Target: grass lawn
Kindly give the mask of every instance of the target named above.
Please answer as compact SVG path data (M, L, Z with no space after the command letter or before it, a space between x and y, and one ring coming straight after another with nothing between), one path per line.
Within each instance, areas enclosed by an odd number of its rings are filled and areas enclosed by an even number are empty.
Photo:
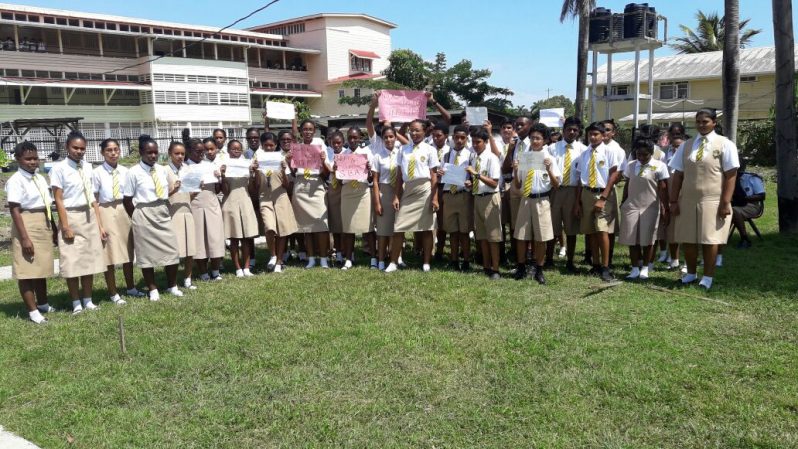
M775 448L798 447L798 278L794 273L798 259L798 238L776 235L775 191L771 182L765 217L758 221L766 240L745 251L729 248L712 292L705 294L697 288L662 291L631 283L604 290L597 279L550 272L548 287L507 279L492 283L479 274L456 274L440 268L427 275L414 270L388 275L360 268L348 272L293 269L281 274L203 285L180 300L164 295L160 304L136 299L120 309L107 303L105 290L96 293L101 309L75 317L57 312L44 327L27 322L14 282L0 282L0 424L46 448L57 448L468 447L659 448L664 447ZM67 308L64 281L50 282L54 306ZM649 285L673 289L677 275L659 270ZM121 354L116 323L124 316L128 353ZM626 260L626 249L620 248L617 261Z

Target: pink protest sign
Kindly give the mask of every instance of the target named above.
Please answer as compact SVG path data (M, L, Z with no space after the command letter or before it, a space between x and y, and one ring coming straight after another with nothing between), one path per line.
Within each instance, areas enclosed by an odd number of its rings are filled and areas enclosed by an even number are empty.
M340 180L354 180L362 182L366 182L368 177L367 156L363 154L335 154L336 172L336 178Z
M299 144L295 143L291 145L291 168L296 169L308 169L317 170L321 168L321 147L317 145Z
M379 97L379 117L380 121L407 122L417 119L426 119L426 112L427 98L424 92L418 91L382 90Z

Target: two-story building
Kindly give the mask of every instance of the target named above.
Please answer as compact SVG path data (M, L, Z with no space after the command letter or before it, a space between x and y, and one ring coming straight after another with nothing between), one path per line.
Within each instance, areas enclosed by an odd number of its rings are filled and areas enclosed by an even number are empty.
M666 128L672 123L683 123L690 129L694 128L694 115L697 110L706 107L722 110L722 51L691 54L684 54L655 58L653 71L654 91L652 122ZM754 120L767 118L775 101L775 49L770 47L744 49L740 50L740 72L741 76L739 120ZM609 117L619 121L626 126L630 126L633 120L634 76L634 61L612 61L612 91L607 93L607 64L598 68L597 117L603 120L608 103L610 112ZM648 93L648 60L641 60L640 72L642 93ZM640 123L645 123L647 116L647 100L640 100Z
M82 117L80 128L89 139L132 138L146 132L157 138L179 137L181 130L188 126L196 136L208 136L215 127L226 128L231 135L240 135L242 128L262 121L262 106L267 99L284 98L308 102L313 115L331 115L361 112L361 108L341 107L337 102L344 79L377 77L386 66L391 47L390 32L396 25L362 14L321 14L264 25L248 30L228 29L222 32L210 27L0 3L0 123L23 119ZM32 140L49 138L45 131L33 131L26 137Z

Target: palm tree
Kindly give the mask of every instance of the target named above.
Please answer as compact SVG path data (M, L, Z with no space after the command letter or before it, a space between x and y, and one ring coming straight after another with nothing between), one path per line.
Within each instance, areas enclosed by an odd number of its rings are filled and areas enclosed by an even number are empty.
M725 14L723 19L724 37L722 46L723 50L722 75L723 95L723 119L725 133L732 141L736 141L739 106L740 64L740 33L739 12L739 0L725 0Z
M775 139L777 152L779 228L782 233L798 232L798 156L796 152L796 128L795 83L794 38L791 0L772 0L774 30L776 74L775 111Z
M589 26L589 14L595 6L595 0L563 0L563 4L560 19L561 23L565 21L568 17L575 18L579 20L576 91L574 106L575 106L575 116L579 117L583 117L584 111L585 95L587 80L587 74Z
M698 21L697 32L685 25L679 25L686 36L675 38L676 43L670 46L680 54L718 51L723 50L725 39L725 20L716 13L705 14L704 12L699 10L696 15L697 23ZM739 43L740 48L744 48L750 44L751 39L762 31L761 29L750 29L744 30L751 19L746 19L741 21L738 20L740 37Z

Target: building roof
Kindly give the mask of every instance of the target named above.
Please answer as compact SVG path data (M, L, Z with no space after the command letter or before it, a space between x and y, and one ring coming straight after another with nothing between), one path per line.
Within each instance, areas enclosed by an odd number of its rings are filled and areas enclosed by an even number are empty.
M697 111L679 111L677 112L672 112L652 113L651 116L652 120L663 121L684 121L686 117L688 119L694 118ZM631 122L635 119L633 113L618 119L621 122ZM648 114L645 112L641 112L638 117L642 120L647 118ZM717 112L717 116L721 116L724 114L719 109Z
M384 75L379 74L363 73L351 74L353 75L344 76L332 79L328 81L328 84L333 84L342 83L346 81L356 80L360 80L379 79L384 78Z
M361 50L356 50L350 49L349 52L353 55L357 57L368 59L380 59L380 56L374 52Z
M173 28L207 32L218 34L219 28L197 25L193 25L127 17L74 11L51 8L45 8L14 4L0 3L0 9L15 11L32 14L43 15L50 15L64 17L126 23L138 25L152 26L162 28ZM283 40L282 36L278 35L265 35L265 33L256 32L249 30L227 29L221 34L231 34L248 37L264 38L275 40Z
M315 19L326 18L359 18L364 19L392 28L397 28L396 24L366 14L358 13L319 13L317 14L310 15L264 24L248 28L246 30L255 31L273 27L307 21Z
M721 78L722 62L722 51L691 54L684 54L655 58L653 77L655 81L678 81ZM775 73L775 47L761 47L755 48L740 49L740 76L747 76L769 74ZM612 62L612 85L634 83L634 60ZM641 55L640 74L640 82L648 82L648 59ZM607 63L598 68L597 84L605 85L607 81ZM798 57L798 46L794 53Z

